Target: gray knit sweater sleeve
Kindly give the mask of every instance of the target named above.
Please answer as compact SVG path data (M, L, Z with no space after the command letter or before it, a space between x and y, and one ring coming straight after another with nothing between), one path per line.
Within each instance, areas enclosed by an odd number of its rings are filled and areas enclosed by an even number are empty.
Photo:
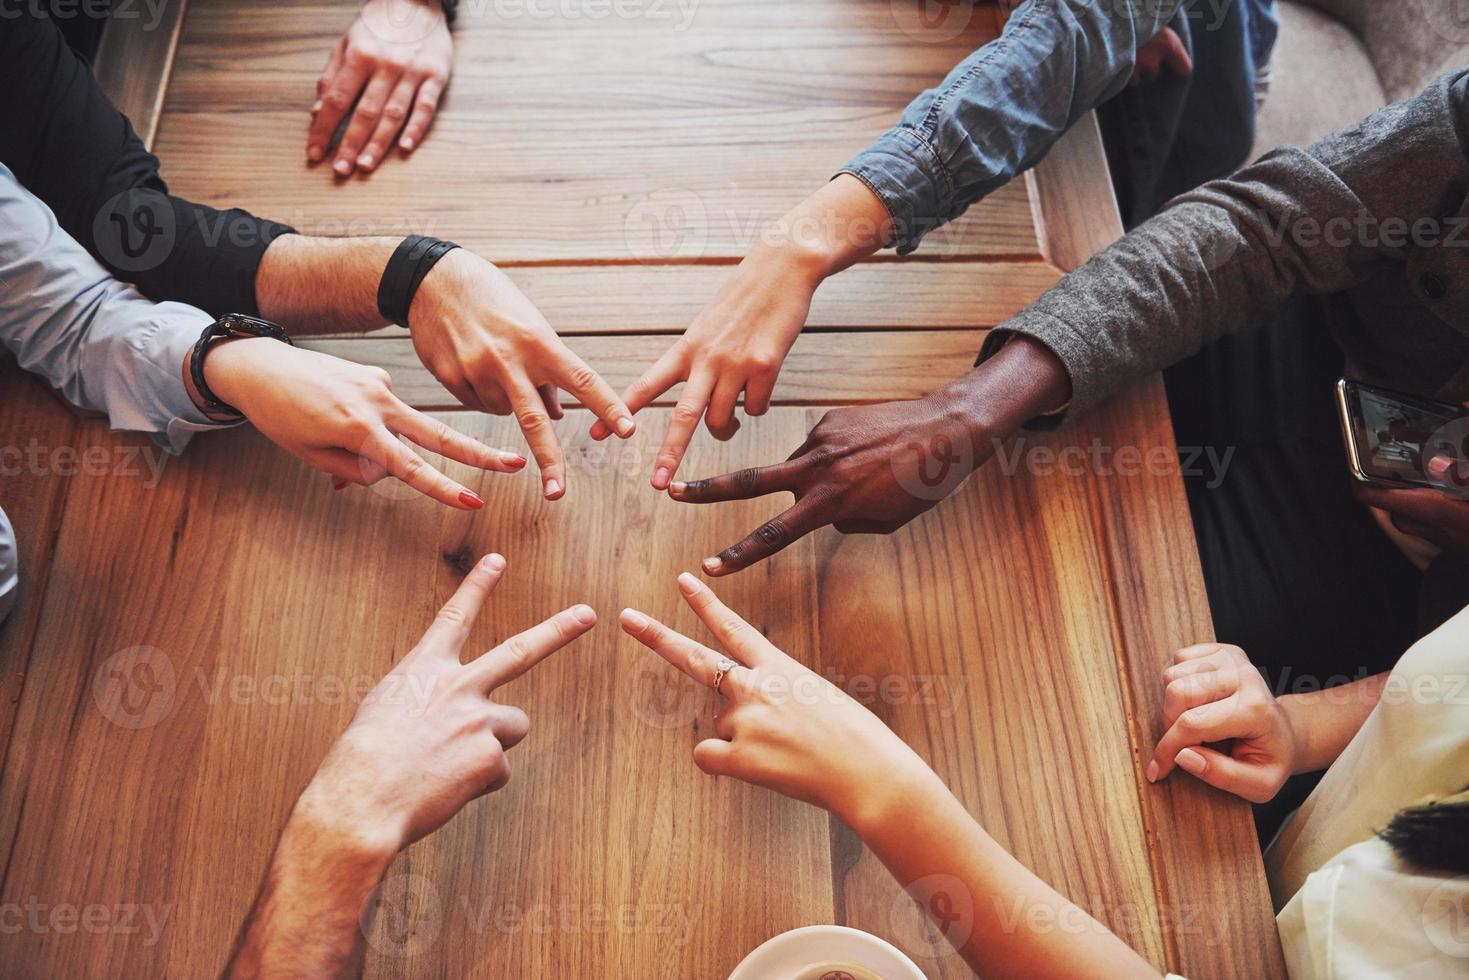
M992 355L1010 334L1025 334L1040 340L1058 355L1070 373L1073 395L1065 417L1083 413L1124 385L1177 362L1224 335L1264 325L1293 295L1332 293L1358 285L1381 272L1385 262L1405 262L1407 246L1380 233L1386 219L1406 222L1455 214L1469 189L1465 131L1469 70L1441 76L1425 90L1303 150L1291 147L1275 150L1236 174L1174 199L1164 210L1067 276L986 338L980 361ZM1062 414L1037 422L1056 425Z

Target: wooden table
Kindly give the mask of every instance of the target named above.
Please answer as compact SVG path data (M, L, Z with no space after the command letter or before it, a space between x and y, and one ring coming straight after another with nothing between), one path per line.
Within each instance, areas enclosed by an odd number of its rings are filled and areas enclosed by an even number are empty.
M571 462L570 493L555 505L539 499L534 475L482 478L455 468L489 503L473 516L384 490L340 493L247 430L202 438L161 476L6 474L0 500L19 525L28 577L20 610L0 634L8 741L0 795L4 903L109 908L107 930L44 928L0 935L0 959L17 975L204 975L219 970L293 799L353 711L353 698L411 644L475 556L497 548L511 566L475 636L483 646L574 600L591 602L605 625L505 691L534 721L511 784L403 855L392 870L367 969L373 976L720 978L766 937L800 925L837 921L899 943L936 979L970 975L875 860L839 822L774 794L699 773L689 750L709 729L715 702L616 631L616 610L633 604L697 635L672 579L783 506L773 499L694 510L651 492L645 482L668 409L647 411L631 444L591 444L580 409L558 426ZM306 110L326 49L352 17L352 4L195 2L188 8L155 144L177 193L263 212L317 233L439 233L501 262L585 357L621 387L683 329L759 230L886 127L909 98L999 29L995 11L881 0L701 0L685 25L675 5L647 0L634 16L594 16L595 2L490 8L459 27L457 73L445 111L417 157L343 184L302 164ZM1160 727L1159 671L1177 646L1212 635L1180 479L1175 472L1048 474L989 465L946 502L890 538L818 533L718 588L783 648L859 695L930 762L1002 843L1156 962L1196 978L1276 975L1280 954L1247 807L1182 776L1152 787L1140 775ZM913 259L869 261L824 286L777 389L776 408L726 445L698 437L685 468L695 476L783 458L829 405L918 396L967 369L987 327L999 322L1120 232L1094 125L1087 119L1038 167L932 237ZM0 383L0 444L95 447L114 460L148 443L75 421L9 365ZM1160 384L1136 390L1067 435L1030 439L1031 448L1092 443L1166 453L1173 446ZM400 392L420 406L449 410L454 403L418 365L401 330L316 341L313 347L391 368ZM103 698L114 666L155 668L126 714ZM452 411L451 423L496 445L520 444L508 421Z

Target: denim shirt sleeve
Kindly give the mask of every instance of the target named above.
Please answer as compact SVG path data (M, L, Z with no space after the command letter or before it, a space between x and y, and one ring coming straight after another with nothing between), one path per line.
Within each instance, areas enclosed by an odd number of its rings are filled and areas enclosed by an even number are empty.
M196 431L219 427L200 412L189 397L182 378L183 359L211 318L196 308L177 303L153 304L135 289L112 278L82 246L61 229L49 208L17 183L10 171L0 164L0 343L14 353L21 367L46 377L73 405L107 414L114 428L145 432L169 452L180 452Z
M898 252L911 253L925 234L962 214L969 206L1036 163L1079 117L1118 92L1129 82L1138 49L1154 37L1177 14L1182 0L1027 0L1010 15L1002 34L955 67L938 87L924 92L908 106L898 124L840 170L865 182L883 202L893 218Z

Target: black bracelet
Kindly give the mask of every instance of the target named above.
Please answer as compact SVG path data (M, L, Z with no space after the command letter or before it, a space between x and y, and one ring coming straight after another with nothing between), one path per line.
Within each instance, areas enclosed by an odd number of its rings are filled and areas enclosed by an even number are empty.
M446 23L449 27L453 27L457 18L459 0L440 0L441 5L445 15Z
M395 250L382 275L377 297L378 310L387 321L409 328L408 315L412 302L421 283L433 266L449 252L459 247L454 243L427 236L414 235L405 238Z
M295 346L283 328L269 321L241 314L225 314L207 327L194 347L190 360L190 374L206 414L227 416L236 420L244 420L244 414L217 397L206 383L204 368L207 355L216 340L231 338L268 337Z

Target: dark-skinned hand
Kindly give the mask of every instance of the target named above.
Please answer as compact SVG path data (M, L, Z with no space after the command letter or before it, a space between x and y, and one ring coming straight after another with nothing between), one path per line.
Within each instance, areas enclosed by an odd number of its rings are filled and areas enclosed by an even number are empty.
M1430 459L1427 467L1429 478L1441 484L1444 488L1381 488L1362 483L1354 484L1354 495L1358 501L1386 512L1395 528L1404 533L1427 541L1456 556L1469 558L1469 498L1469 464L1457 463L1444 455Z

